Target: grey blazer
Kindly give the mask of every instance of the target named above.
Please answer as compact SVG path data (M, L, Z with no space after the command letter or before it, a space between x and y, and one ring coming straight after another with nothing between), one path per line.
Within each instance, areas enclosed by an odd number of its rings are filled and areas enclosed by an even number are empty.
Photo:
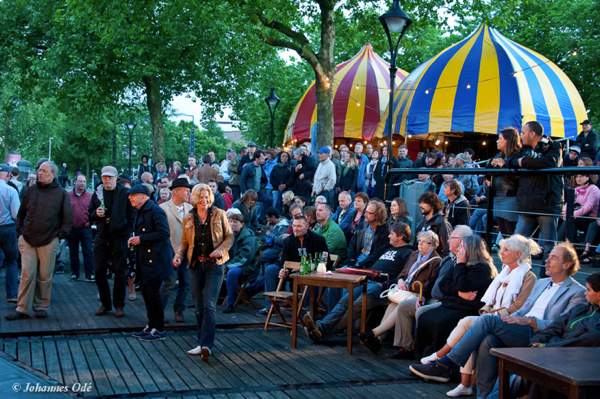
M567 313L571 308L577 305L586 303L585 292L585 288L571 277L568 277L562 284L556 293L555 293L546 307L543 320L537 320L538 330L542 330L552 323L556 319L563 314ZM539 297L546 289L552 280L551 278L545 278L537 281L534 286L530 295L525 303L513 316L523 317L530 311Z

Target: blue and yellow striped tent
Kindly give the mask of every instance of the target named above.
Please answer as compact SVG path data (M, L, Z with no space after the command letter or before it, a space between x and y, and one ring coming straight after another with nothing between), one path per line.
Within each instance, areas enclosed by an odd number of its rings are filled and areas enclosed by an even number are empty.
M481 24L469 37L443 51L421 65L408 76L396 90L394 96L394 134L408 136L429 133L452 132L473 132L497 134L506 127L516 127L519 131L522 124L536 119L544 126L545 134L554 137L575 137L580 129L578 123L588 118L582 99L570 79L553 63L545 57L502 36L497 30ZM388 107L377 131L387 135L387 123Z

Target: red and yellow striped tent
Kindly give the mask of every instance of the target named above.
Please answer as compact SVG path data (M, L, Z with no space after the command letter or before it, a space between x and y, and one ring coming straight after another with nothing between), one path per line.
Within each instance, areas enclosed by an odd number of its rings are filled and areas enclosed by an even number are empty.
M334 77L334 98L333 103L334 125L334 137L370 140L374 138L379 124L388 104L390 87L389 64L373 52L372 47L368 42L355 57L348 61L338 65ZM316 124L317 118L316 93L315 82L313 81L295 108L291 116L286 129L285 142L309 140L311 136L311 128ZM396 88L408 74L405 70L398 69L395 82ZM376 138L381 137L380 132Z

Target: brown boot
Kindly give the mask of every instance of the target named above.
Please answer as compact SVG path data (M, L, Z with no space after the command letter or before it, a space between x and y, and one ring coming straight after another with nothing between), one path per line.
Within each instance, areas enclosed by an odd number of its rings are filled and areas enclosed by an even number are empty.
M177 311L175 314L175 320L177 323L181 323L185 322L184 316L182 312L181 311Z
M95 313L96 316L102 316L107 314L111 309L104 306L101 306Z
M121 318L125 316L124 309L122 308L116 308L115 313L115 317L117 318Z

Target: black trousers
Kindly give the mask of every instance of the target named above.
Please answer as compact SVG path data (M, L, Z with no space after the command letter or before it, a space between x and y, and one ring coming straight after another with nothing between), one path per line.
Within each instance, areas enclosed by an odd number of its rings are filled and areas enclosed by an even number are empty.
M99 292L102 305L112 310L110 289L107 278L107 272L109 268L109 261L112 261L112 270L114 274L114 282L112 303L116 309L125 307L125 299L127 283L125 274L127 267L126 259L128 250L127 243L128 237L124 236L107 239L97 234L94 245L95 279Z
M148 325L151 329L154 328L160 332L164 332L164 314L160 292L160 288L162 284L161 280L145 283L141 283L141 291L146 305L148 321Z

